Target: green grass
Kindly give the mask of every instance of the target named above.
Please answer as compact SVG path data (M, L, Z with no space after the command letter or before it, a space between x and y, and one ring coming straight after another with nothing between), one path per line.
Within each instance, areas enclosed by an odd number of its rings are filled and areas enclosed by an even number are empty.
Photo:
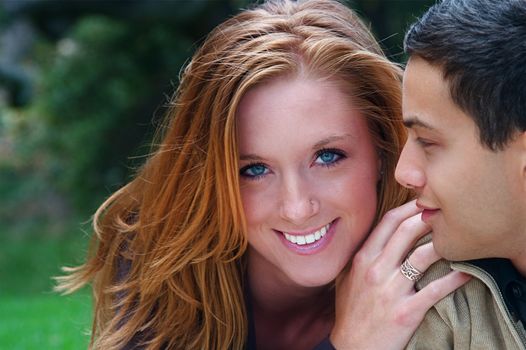
M52 277L62 274L60 268L65 265L73 266L80 263L85 256L88 239L77 224L59 226L42 223L31 223L10 227L0 226L0 349L21 350L47 349L54 350L69 350L86 349L89 342L89 333L91 325L91 300L88 288L65 297L52 292L54 284Z
M13 296L0 298L0 314L2 318L0 326L0 345L2 349L19 350L52 349L63 350L86 349L89 342L89 330L91 314L91 302L88 293L80 293L76 295L66 297L49 294L19 297Z
M72 266L82 262L86 254L86 248L88 240L87 236L78 229L76 233L73 228L57 228L57 232L49 232L50 228L42 224L30 228L26 228L21 232L9 232L5 234L0 227L0 297L4 295L31 295L51 292L54 285L52 277L62 274L61 267L65 265Z

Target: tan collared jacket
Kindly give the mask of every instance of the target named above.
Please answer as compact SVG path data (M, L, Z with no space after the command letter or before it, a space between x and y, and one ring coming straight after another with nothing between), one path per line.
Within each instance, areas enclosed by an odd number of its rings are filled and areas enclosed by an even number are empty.
M408 345L407 349L438 350L454 349L459 350L490 350L526 350L526 332L524 326L521 322L515 322L505 305L504 299L495 281L489 273L474 265L463 262L453 262L440 261L428 269L423 277L416 285L417 291L432 281L445 275L453 269L467 273L474 276L468 283L436 304L428 313Z

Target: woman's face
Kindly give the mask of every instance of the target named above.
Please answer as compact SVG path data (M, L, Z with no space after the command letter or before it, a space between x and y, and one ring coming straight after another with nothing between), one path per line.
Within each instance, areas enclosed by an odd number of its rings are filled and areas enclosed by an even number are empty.
M248 256L250 273L277 283L307 287L322 286L334 280L367 236L374 217L377 203L376 192L380 166L377 154L365 120L348 96L333 82L302 77L282 77L253 88L242 98L237 114L241 194L247 222L249 247Z

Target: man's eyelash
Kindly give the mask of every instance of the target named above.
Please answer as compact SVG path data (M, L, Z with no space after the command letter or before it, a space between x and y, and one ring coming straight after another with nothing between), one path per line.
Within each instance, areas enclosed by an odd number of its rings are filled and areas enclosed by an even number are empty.
M422 146L423 147L427 147L435 145L435 143L430 141L429 140L418 137L417 139L416 137L416 142Z

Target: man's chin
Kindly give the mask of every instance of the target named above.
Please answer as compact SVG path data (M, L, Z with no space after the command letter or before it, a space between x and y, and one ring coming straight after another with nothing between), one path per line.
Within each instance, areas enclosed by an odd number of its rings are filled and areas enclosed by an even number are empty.
M473 252L460 250L458 246L451 242L448 242L448 244L438 244L433 240L435 250L439 256L446 260L455 262L460 261L472 260L482 258L473 255Z
M452 261L460 261L465 260L465 254L462 254L462 252L458 251L458 245L451 241L444 238L439 232L433 231L432 234L432 239L434 248L438 255L447 260Z

